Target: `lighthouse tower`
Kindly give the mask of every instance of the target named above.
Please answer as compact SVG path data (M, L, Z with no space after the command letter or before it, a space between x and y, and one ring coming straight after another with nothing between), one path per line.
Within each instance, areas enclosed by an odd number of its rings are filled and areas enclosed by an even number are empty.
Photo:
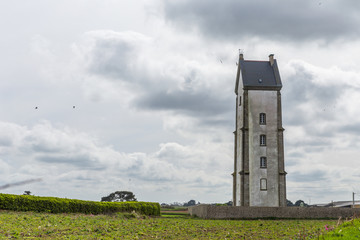
M234 206L264 206L273 207L286 206L286 173L284 167L284 152L282 118L281 97L281 92L282 85L276 60L273 54L269 55L269 61L260 61L244 60L243 54L240 54L235 86L236 100L236 123L234 151L233 193L233 202Z

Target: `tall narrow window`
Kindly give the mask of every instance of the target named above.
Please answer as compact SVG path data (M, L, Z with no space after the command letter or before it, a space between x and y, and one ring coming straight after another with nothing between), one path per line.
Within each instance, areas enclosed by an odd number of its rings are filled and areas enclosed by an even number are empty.
M260 157L260 168L267 168L267 158L265 157Z
M261 125L265 125L266 123L266 114L264 113L260 113L259 118L259 124Z
M260 135L260 146L266 146L266 135Z
M266 191L267 189L267 179L266 178L262 178L261 180L260 178L260 190L262 191Z
M239 96L239 101L238 99L239 103L239 106L241 106L241 96Z

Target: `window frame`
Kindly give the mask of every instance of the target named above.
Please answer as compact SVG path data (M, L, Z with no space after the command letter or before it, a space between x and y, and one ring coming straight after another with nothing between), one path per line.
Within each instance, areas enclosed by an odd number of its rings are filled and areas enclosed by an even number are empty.
M265 134L261 134L260 136L260 140L259 143L260 141L260 146L266 146L266 135Z
M265 178L261 178L260 181L260 191L267 191L267 179Z
M259 116L259 124L262 125L266 125L266 113L260 113Z
M267 157L262 156L261 158L260 156L260 168L264 168L262 169L267 168Z

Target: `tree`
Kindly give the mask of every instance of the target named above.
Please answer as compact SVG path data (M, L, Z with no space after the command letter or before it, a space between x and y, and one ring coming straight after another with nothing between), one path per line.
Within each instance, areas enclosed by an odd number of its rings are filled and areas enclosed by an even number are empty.
M103 202L116 202L133 201L137 201L134 194L132 192L128 191L117 191L105 197L102 197L101 200Z
M184 203L184 206L192 206L196 205L196 201L195 200L191 200L187 203Z
M294 205L291 201L287 199L287 206L294 206Z
M24 191L23 195L31 195L31 191Z
M295 202L294 206L303 207L307 207L308 206L303 200L299 200Z

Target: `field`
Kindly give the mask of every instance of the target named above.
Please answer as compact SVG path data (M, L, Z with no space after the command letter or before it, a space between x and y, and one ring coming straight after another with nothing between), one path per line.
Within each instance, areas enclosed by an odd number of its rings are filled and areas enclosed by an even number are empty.
M308 239L317 238L318 235L327 231L337 224L337 220L243 220L204 220L190 217L186 214L182 213L165 213L160 217L149 217L141 216L135 213L120 213L109 215L60 214L24 212L0 211L0 239L16 238L21 239L29 239L33 238L38 239Z

